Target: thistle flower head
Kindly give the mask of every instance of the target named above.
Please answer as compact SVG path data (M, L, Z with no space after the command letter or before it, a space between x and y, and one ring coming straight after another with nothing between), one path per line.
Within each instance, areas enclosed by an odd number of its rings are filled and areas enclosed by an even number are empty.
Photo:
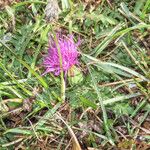
M57 34L58 46L59 46L62 60L62 71L64 71L64 73L68 73L66 72L73 66L78 63L78 62L77 58L79 54L77 50L78 47L80 43L80 41L76 43L74 42L73 37L74 39L73 35L69 35L66 37L59 34ZM51 38L47 56L44 58L44 62L43 63L46 70L43 75L48 74L46 73L52 72L56 75L59 75L61 71L60 63L60 59L58 51L58 48L53 38Z

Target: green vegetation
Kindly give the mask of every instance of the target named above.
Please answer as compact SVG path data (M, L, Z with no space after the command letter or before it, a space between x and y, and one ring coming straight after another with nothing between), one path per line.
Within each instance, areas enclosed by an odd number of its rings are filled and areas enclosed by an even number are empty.
M62 0L58 2L61 10L58 19L48 22L45 17L45 8L47 4L46 0L37 1L29 0L15 1L11 4L0 8L0 150L27 149L50 149L67 150L71 149L75 150L95 148L95 150L106 149L118 149L147 150L150 146L150 83L150 0L121 0L105 0L92 2L89 0L80 0L76 1L70 0ZM80 54L79 59L79 65L73 68L74 75L67 75L66 79L65 100L62 99L63 74L56 76L51 73L41 76L45 70L42 64L44 57L47 53L49 39L48 35L55 35L56 32L60 32L65 35L73 33L76 42L79 38L81 42L78 50ZM56 36L54 41L58 42Z

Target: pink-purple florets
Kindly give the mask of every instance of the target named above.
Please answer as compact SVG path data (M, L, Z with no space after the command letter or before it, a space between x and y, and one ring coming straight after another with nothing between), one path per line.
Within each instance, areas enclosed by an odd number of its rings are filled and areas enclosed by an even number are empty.
M69 69L73 66L79 63L77 59L79 55L77 49L80 43L80 41L76 43L74 42L73 37L74 39L73 35L68 35L66 38L65 36L61 37L58 33L57 37L58 43L59 46L62 59L62 69L65 73L66 74ZM44 62L43 63L46 70L44 73L44 75L50 72L52 72L56 75L59 75L61 71L60 63L59 52L58 54L58 49L55 42L53 38L51 38L50 41L50 45L49 47L47 56L44 58Z

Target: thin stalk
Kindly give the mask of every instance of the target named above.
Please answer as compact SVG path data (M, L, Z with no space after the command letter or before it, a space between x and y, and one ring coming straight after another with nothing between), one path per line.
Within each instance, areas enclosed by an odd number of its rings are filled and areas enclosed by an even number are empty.
M128 48L126 44L124 43L126 42L121 41L122 44L129 55L133 61L144 73L144 74L148 74L147 73L144 68L143 68L139 62L139 61L136 60L136 59Z
M126 79L118 81L107 83L106 83L102 84L104 83L98 84L98 86L103 87L113 86L116 85L126 83L128 83L126 82L131 83L135 81L135 80L139 82L141 82L143 81L139 78L134 78L136 79L132 78L134 79Z
M34 70L37 58L37 57L39 53L41 48L41 44L39 44L37 48L34 56L33 61L31 65L31 68ZM31 72L29 72L28 77L29 79L31 76Z
M61 52L58 41L56 34L55 32L54 34L53 28L52 30L54 37L54 38L58 52L59 60L60 64L60 68L61 72L60 71L61 85L61 100L64 101L65 101L65 83L63 70L62 57Z
M103 100L97 87L97 85L91 71L90 67L87 65L87 67L91 76L93 84L94 84L94 88L97 94L100 104L103 114L103 118L105 130L109 141L113 146L114 144L114 142L112 138L111 133L109 128L107 115L105 107L103 103Z
M14 5L13 8L16 8L24 5L33 4L31 3L37 4L41 4L46 5L48 3L41 1L35 0L32 0L28 1L20 2Z
M133 118L138 112L140 110L147 104L147 99L145 99L141 101L136 108L132 113L130 117L131 118Z

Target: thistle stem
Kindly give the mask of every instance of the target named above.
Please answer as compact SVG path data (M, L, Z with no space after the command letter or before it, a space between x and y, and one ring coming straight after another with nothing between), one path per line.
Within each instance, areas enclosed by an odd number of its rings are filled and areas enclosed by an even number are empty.
M65 83L63 70L62 57L61 52L58 41L56 34L56 32L55 34L53 30L52 30L54 37L55 42L57 47L59 57L60 63L60 67L61 73L60 71L61 85L61 99L63 103L65 100Z

